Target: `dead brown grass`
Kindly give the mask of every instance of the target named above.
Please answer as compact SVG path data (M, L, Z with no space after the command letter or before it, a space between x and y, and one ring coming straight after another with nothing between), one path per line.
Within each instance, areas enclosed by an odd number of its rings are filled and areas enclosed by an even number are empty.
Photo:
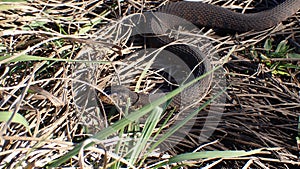
M0 60L0 103L1 111L9 111L16 112L24 116L29 123L31 134L23 126L12 122L8 127L4 121L1 125L1 141L0 166L9 168L22 167L42 167L60 157L73 148L76 143L81 142L90 135L80 122L80 117L73 93L72 83L75 79L72 75L74 64L69 62L53 61L8 62L25 54L48 58L71 59L77 59L77 55L84 44L94 43L91 39L105 31L110 32L102 28L108 23L114 23L116 19L134 13L139 13L144 9L154 8L165 2L148 2L144 4L140 1L130 1L119 3L115 3L100 1L64 1L66 2L32 0L34 1L13 3L9 2L0 2L0 50L1 56L9 56L7 60ZM274 28L261 32L255 32L236 35L219 36L212 30L206 30L205 35L211 38L215 48L221 56L226 55L234 45L235 49L230 55L231 59L224 67L228 73L227 78L229 88L227 94L226 110L217 130L211 139L211 143L200 148L200 150L249 150L257 148L276 148L262 155L239 158L217 159L208 159L186 162L190 165L223 168L293 168L299 165L296 139L298 131L298 117L300 113L299 81L300 77L299 69L287 69L289 76L274 75L268 66L261 61L260 54L265 54L263 47L264 42L269 38L274 39L274 46L278 45L281 40L286 40L294 51L299 53L299 14L296 14L283 23ZM91 148L84 153L74 157L63 166L104 166L106 158L111 159L118 158L102 147L117 142L114 140L104 140L96 147ZM126 46L125 39L118 39L114 41L107 41L108 36L96 40L100 44L106 44L107 48L103 53L107 54L106 60L118 59L120 52L126 53L135 47ZM93 87L101 90L109 83L114 67L102 66L93 82ZM257 1L248 1L240 4L234 0L224 1L212 1L212 3L239 11L255 6ZM153 156L145 163L145 167L165 159L159 156ZM197 137L197 125L187 142L195 149L198 145L193 140L193 134ZM299 60L281 59L280 61L299 65ZM99 119L98 123L104 126L107 119ZM258 8L267 5L262 3Z

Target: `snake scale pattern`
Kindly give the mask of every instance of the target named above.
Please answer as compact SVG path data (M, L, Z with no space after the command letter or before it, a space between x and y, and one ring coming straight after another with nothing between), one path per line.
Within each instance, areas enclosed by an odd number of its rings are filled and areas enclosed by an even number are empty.
M289 17L296 13L300 8L300 0L287 0L282 3L271 9L255 13L244 14L231 11L222 7L204 3L198 2L194 2L182 1L168 4L162 7L157 10L159 12L177 16L186 20L192 23L197 26L202 27L216 28L234 31L237 32L258 31L267 29L285 20ZM113 99L116 100L120 99L124 101L129 97L133 104L144 105L149 103L148 95L141 93L136 93L122 86L115 86L113 92L108 92L109 96L114 96ZM187 95L191 96L191 100L186 100L191 103L195 98L200 97L201 83L204 83L200 81L184 91ZM201 61L203 59L202 56L194 52L187 53L192 58L197 61ZM180 107L180 98L175 96L172 101L173 105ZM173 48L178 51L188 51L185 47L177 46ZM196 73L196 77L202 74L204 73L202 72L198 75ZM186 59L188 65L188 59ZM192 67L196 64L195 64L190 66Z

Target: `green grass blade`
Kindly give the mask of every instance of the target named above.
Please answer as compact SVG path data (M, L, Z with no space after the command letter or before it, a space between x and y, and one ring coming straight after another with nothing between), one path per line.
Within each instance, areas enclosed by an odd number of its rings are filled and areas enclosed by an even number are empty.
M145 126L143 129L141 137L139 139L135 145L133 149L134 149L129 160L130 163L133 164L135 163L137 159L139 159L140 154L147 149L146 147L150 140L149 140L151 137L160 119L163 109L159 107L156 107L149 116L146 121ZM152 141L154 141L153 139Z
M187 160L192 160L208 158L228 158L239 157L248 156L260 153L262 152L262 149L255 149L257 150L246 151L242 150L238 150L220 151L209 151L197 152L181 154L173 157L169 159L168 164L180 162Z
M169 93L163 97L154 101L150 104L138 110L133 112L127 116L110 126L104 129L92 137L100 140L104 139L118 131L126 126L130 123L136 120L145 115L156 107L166 102L181 92L186 88L197 82L218 69L222 67L222 65L220 65L209 71L207 72L201 76L176 89L172 92ZM65 155L56 160L55 160L48 164L48 167L57 167L71 158L72 156L77 155L82 145L82 143L81 143L76 146L69 152ZM87 145L84 147L86 148L93 145L95 143L91 143Z
M300 54L294 53L288 53L288 58L300 58Z
M89 63L94 63L107 64L111 64L111 62L107 61L98 61L82 60L65 59L53 58L49 58L37 56L29 55L23 54L25 55L21 55L16 58L11 60L8 62L7 63L15 62L28 61L53 61L68 62L72 62ZM12 56L0 56L0 61L2 61Z
M216 94L214 97L204 103L197 109L189 114L188 116L166 133L157 141L152 146L150 150L148 151L151 152L153 150L161 143L173 134L182 127L189 121L196 116L199 112L201 110L204 108L217 98L227 90L227 88L225 88L225 89Z
M12 121L10 122L22 124L25 128L26 126L26 128L29 132L29 124L27 120L20 114L19 113L15 113L13 119L12 117ZM13 114L13 112L7 111L0 111L0 121L2 122L6 122L10 119Z

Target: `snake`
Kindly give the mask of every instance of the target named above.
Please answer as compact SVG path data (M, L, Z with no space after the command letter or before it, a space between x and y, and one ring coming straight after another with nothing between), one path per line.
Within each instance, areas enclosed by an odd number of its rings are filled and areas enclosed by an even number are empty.
M186 20L199 27L217 28L217 29L233 31L237 32L258 31L264 30L275 26L297 12L300 8L300 0L287 0L273 8L255 13L249 13L245 14L232 11L228 9L218 6L201 2L183 1L169 3L157 9L157 12L173 15ZM177 52L177 55L181 57L190 68L196 67L199 62L203 62L197 67L193 73L196 78L200 76L211 69L209 61L203 61L203 56L201 53L184 45L176 45L167 49L173 52ZM123 103L129 98L133 105L145 105L150 103L151 101L148 94L134 92L122 85L113 86L113 90L105 90L105 91L109 97L101 97L102 100L107 103L113 104L112 100L119 103L121 99ZM212 75L199 81L184 90L181 95L177 95L171 100L171 105L177 107L181 107L183 102L182 95L188 96L183 101L189 103L199 100L201 96L208 88L203 89L203 86L209 86L212 76ZM165 38L159 38L158 41L166 44L172 41L172 40ZM150 25L151 29L156 31L158 29L154 26ZM159 98L160 94L157 94L154 98ZM169 22L178 22L175 20L170 20Z

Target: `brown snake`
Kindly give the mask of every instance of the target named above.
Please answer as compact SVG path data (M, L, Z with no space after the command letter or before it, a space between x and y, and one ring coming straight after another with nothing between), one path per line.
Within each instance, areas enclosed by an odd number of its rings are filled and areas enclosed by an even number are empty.
M237 13L221 7L199 2L189 2L185 1L167 4L156 11L177 16L190 22L197 26L202 26L212 28L219 28L238 32L255 31L260 31L272 27L286 19L297 12L300 8L300 0L287 0L272 9L256 13L245 14ZM125 101L126 99L130 98L133 105L144 105L150 102L147 94L136 93L122 86L115 86L113 91L108 91L108 95L113 96L113 100L121 100ZM190 50L182 46L169 47L172 52L187 52L187 54L177 54L179 55L191 57L183 59L192 68L196 66L198 62L203 61L203 56L196 51ZM182 92L190 98L190 99L184 101L191 103L195 101L195 99L199 98L203 92L201 86L206 85L210 79L205 79L196 83ZM196 78L209 70L209 63L203 62L203 63L194 74ZM173 106L181 106L180 96L175 96L172 101ZM165 41L165 45L171 40L160 39L161 41ZM156 29L155 26L151 25L151 29ZM188 59L194 60L192 62Z
M300 8L300 0L287 0L272 9L255 13L247 14L237 13L221 7L199 2L190 2L186 1L171 3L162 7L158 11L166 13L180 17L185 19L189 21L197 26L202 26L214 28L218 28L231 30L239 32L244 32L254 30L258 31L266 29L276 25L289 17L297 12Z

